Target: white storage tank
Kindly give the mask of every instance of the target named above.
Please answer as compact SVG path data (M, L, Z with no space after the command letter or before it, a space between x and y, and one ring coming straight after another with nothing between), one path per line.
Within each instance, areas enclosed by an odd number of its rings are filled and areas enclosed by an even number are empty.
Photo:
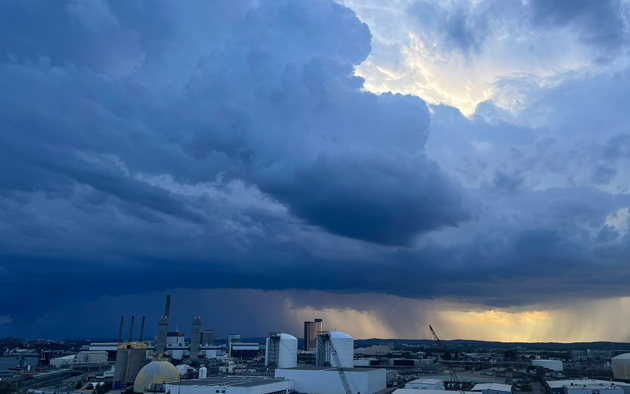
M207 377L207 368L205 367L201 367L199 370L198 378L201 379L206 379Z
M336 351L343 367L352 368L354 361L354 342L353 337L345 333L338 331L330 331L329 336L330 336L330 340ZM334 361L331 356L330 361L331 366L337 367L339 365L335 365Z
M615 379L630 380L630 353L626 353L613 357L612 360L613 375Z
M295 368L297 365L297 350L298 342L297 338L289 334L283 333L270 333L270 334L266 342L266 352L265 365L270 366L274 366L277 368Z

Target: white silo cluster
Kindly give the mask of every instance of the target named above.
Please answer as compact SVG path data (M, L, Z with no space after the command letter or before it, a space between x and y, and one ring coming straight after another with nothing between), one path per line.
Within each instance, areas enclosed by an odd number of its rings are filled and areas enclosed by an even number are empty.
M630 353L625 353L612 358L613 375L615 379L619 379L630 380Z
M296 337L285 333L270 333L270 334L266 341L266 349L265 366L274 366L277 368L295 368L297 365L297 353L298 341Z

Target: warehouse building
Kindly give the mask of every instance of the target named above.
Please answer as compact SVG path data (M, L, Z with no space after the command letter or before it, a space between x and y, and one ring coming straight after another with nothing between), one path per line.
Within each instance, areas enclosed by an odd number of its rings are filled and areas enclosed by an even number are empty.
M548 381L549 390L550 394L591 394L594 392L599 392L599 394L630 394L630 385L624 383L589 379L577 379L575 380L568 380Z
M421 379L417 379L409 382L405 384L405 389L426 390L444 390L444 382L443 380L428 378Z
M203 379L182 381L177 383L165 384L164 388L166 392L182 394L288 394L294 390L293 382L288 380L249 376L226 376L222 377L214 377Z
M50 360L50 365L54 368L66 368L73 365L74 363L75 355L69 355L67 356L60 357L58 358L54 358Z
M107 363L108 357L108 351L80 351L76 356L74 362L76 364L100 364Z
M276 369L275 374L275 378L281 378L292 380L296 391L303 393L334 394L344 394L345 392L338 370L332 367L299 367L288 369ZM386 388L386 370L373 368L344 368L345 373L349 381L354 393L356 385L356 390L362 394L373 394Z

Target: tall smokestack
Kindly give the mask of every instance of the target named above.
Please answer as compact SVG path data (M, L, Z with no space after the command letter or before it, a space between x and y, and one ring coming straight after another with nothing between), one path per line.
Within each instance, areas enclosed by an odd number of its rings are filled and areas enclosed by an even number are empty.
M165 309L164 317L165 316L168 318L170 315L170 309L171 295L167 295Z
M160 318L158 326L158 333L156 342L155 355L161 355L165 353L166 347L167 335L169 318L170 310L170 304L171 296L167 294L165 310L165 315Z
M145 323L145 316L142 316L141 325L140 333L139 342L143 342L144 327Z
M124 320L124 316L121 316L120 323L118 339L118 343L120 343L122 342L123 326Z
M201 327L201 317L193 317L192 331L190 347L190 359L198 359L199 349L200 345Z
M133 328L134 324L135 316L132 316L131 321L130 328L129 341L127 342L132 342Z

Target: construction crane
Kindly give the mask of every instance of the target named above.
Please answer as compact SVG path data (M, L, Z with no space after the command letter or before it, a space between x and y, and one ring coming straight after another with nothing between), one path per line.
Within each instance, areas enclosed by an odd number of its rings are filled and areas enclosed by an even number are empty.
M354 382L350 376L346 374L343 365L339 356L333 344L332 338L329 337L328 343L330 347L331 358L335 365L334 366L332 361L330 365L335 367L339 375L341 381L344 388L345 394L354 394L350 385L351 382L357 394L360 394Z
M455 383L460 392L463 393L460 387L460 382L458 377L451 363L447 359L443 357L443 361L449 370L451 381ZM431 325L429 325L431 332L438 347L443 353L447 353L446 349L442 344L439 338L433 329Z

